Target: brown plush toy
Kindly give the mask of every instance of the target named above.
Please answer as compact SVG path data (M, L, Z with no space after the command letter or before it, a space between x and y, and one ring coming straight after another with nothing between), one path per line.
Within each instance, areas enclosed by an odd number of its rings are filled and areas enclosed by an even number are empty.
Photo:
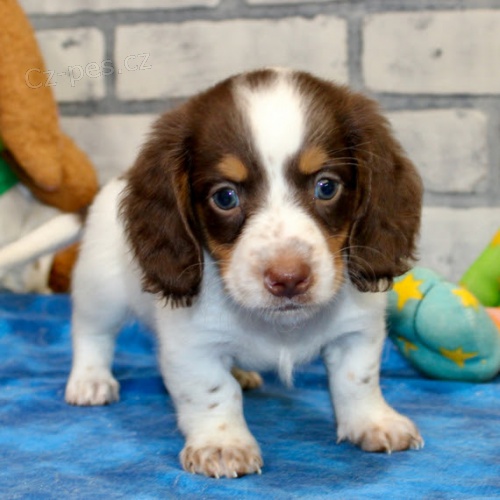
M18 177L39 201L65 211L77 211L88 205L94 197L98 188L97 176L89 159L60 128L57 107L51 88L46 85L48 75L30 23L16 0L0 0L0 45L2 52L0 59L0 136L5 148L1 155ZM67 272L67 262L63 262L61 270L63 277ZM56 266L60 259L54 260Z

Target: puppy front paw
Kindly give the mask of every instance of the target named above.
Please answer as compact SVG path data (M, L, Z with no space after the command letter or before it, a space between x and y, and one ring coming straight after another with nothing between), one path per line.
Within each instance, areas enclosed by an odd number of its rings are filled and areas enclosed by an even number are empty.
M101 371L99 372L90 372L86 374L72 374L69 379L66 387L65 396L66 402L73 405L84 406L96 406L109 404L118 401L119 397L119 384L109 371Z
M210 477L221 478L219 477L235 478L245 475L254 473L261 474L261 470L263 463L259 449L256 444L242 444L220 445L210 444L198 446L187 444L181 453L180 457L183 468L187 471L193 473L203 474Z
M418 450L423 448L424 442L416 426L411 420L395 411L391 408L386 408L388 409L376 417L368 417L362 422L358 420L357 424L353 424L352 421L347 424L339 425L338 430L338 443L346 439L357 445L365 451L374 452L383 452L390 453L394 451L401 451L409 449Z

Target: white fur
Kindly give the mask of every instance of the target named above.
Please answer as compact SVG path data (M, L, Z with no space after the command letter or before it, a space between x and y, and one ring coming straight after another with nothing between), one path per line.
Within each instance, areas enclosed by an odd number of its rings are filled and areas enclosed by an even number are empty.
M241 388L231 374L232 365L258 370L277 369L285 381L292 382L293 367L322 354L327 366L332 398L336 414L339 439L347 438L367 449L419 447L422 441L414 425L389 407L383 398L379 386L380 353L385 336L385 293L359 293L346 276L342 287L324 237L312 218L289 197L284 171L285 160L300 148L305 120L300 98L287 81L287 73L281 73L278 83L266 91L252 94L242 92L242 105L248 115L254 140L266 168L268 195L264 206L245 227L235 249L226 275L221 279L217 265L208 254L204 254L204 267L201 291L191 307L173 309L155 296L141 292L140 272L133 260L116 210L126 181L114 180L100 192L90 212L79 260L74 275L73 343L74 361L66 392L67 402L83 405L103 404L118 400L118 384L111 372L114 338L126 313L130 309L150 324L158 333L161 373L177 409L179 427L187 439L181 457L184 467L190 471L219 477L258 472L262 465L259 448L247 427L243 416ZM276 314L280 299L267 292L262 283L262 269L270 259L278 258L284 248L291 249L309 262L315 278L309 298L303 310L286 314ZM269 114L269 108L277 109L277 114Z
M262 160L268 169L268 173L278 173L281 169L285 160L298 151L301 145L305 131L304 114L302 107L302 102L299 92L291 82L291 76L287 72L277 73L273 83L269 86L258 87L252 89L243 85L236 89L236 94L248 118L253 140Z

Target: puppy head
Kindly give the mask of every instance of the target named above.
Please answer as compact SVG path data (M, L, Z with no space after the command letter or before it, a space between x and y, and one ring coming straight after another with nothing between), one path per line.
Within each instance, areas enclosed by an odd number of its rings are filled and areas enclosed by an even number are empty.
M145 289L180 304L188 305L199 290L203 272L202 249L207 250L218 263L222 280L229 295L240 305L278 321L293 322L308 317L333 298L346 276L362 291L374 291L391 283L393 277L406 271L412 258L420 220L421 184L414 167L404 155L374 103L366 98L308 74L283 70L263 70L233 77L188 101L184 106L160 117L129 176L128 189L123 200L122 209L128 237L143 275Z

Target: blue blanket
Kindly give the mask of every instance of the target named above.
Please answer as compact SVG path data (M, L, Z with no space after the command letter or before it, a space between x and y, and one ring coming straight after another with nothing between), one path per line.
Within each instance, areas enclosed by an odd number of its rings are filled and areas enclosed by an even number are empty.
M67 296L39 296L0 294L0 399L0 490L2 498L112 499L117 498L146 499L160 498L275 499L304 498L375 499L421 499L500 498L500 377L485 385L430 380L422 377L410 368L389 342L384 350L382 386L386 397L392 405L416 421L426 441L424 450L389 454L366 454L348 443L337 445L324 368L318 361L298 371L294 389L285 389L272 374L265 374L265 386L245 395L245 412L249 426L261 445L265 462L262 476L253 475L233 480L217 480L189 474L181 470L177 456L184 443L177 428L172 403L162 384L155 361L154 340L142 327L132 322L125 327L119 339L115 369L122 388L120 402L107 407L81 408L66 405L63 397L65 381L70 367L70 304Z

